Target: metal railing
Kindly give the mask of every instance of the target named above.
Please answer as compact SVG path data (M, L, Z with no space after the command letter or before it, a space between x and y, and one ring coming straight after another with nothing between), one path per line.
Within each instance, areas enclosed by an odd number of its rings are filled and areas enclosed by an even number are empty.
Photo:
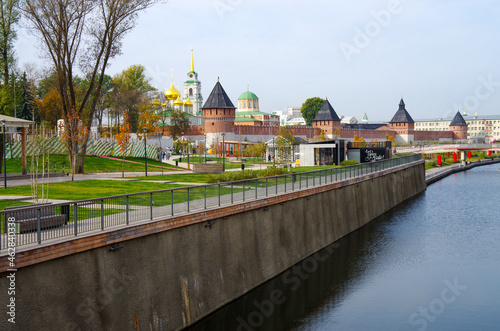
M77 201L69 203L45 204L9 208L0 212L2 234L0 238L0 248L1 252L14 243L16 248L64 237L69 238L94 231L100 231L114 227L121 227L138 222L152 220L159 217L169 217L258 199L333 183L361 176L421 160L421 154L413 155L357 165L305 172L291 173L277 176L169 189Z

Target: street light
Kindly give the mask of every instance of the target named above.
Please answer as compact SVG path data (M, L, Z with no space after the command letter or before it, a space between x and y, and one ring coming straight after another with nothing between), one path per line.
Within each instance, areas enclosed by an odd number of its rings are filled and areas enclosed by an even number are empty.
M225 170L225 140L224 142L225 133L222 133L223 141L223 173Z
M273 167L275 167L275 158L276 154L275 149L275 138L273 135L273 141L272 145L273 149Z
M147 147L146 142L147 144L147 138L146 131L147 131L146 127L143 128L144 136L144 143L145 159L145 176L147 177Z
M6 133L6 129L5 124L6 122L4 118L2 121L3 139L3 158L4 176L4 188L7 188L6 167L6 153L5 149Z

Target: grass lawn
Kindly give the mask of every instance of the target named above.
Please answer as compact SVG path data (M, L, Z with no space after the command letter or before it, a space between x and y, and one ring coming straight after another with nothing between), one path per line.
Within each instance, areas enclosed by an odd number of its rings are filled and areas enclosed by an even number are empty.
M190 183L207 183L210 176L209 174L199 173L182 173L174 175L162 175L148 176L128 177L131 178L145 180L172 181Z
M4 210L5 207L22 206L32 204L28 201L20 201L4 200L0 200L0 210Z
M87 181L81 181L58 183L53 183L49 185L49 199L74 200L81 200L133 193L142 192L180 187L180 185L171 185L159 183L141 182L129 182L97 180L89 180ZM2 195L12 195L31 196L31 189L29 185L24 186L12 187L2 190Z
M50 184L49 189L49 199L69 200L74 201L128 194L183 187L183 185L168 184L145 182L129 182L97 180L57 183ZM12 195L31 196L31 186L19 186L8 188L2 191L2 195ZM129 205L149 205L149 196L143 195L129 197ZM170 204L171 200L170 194L156 194L153 196L156 206L166 205ZM174 193L174 203L186 202L187 198L187 190L181 190ZM190 189L190 200L202 198L204 194L204 187ZM215 186L207 189L207 196L209 197L218 195L218 190ZM3 201L3 207L21 205L23 204L16 201ZM118 205L125 205L125 197L112 202ZM220 194L226 194L230 193L230 189L222 188ZM240 192L236 188L233 192Z
M117 172L121 172L123 162L120 160L114 160L90 155L86 155L84 169L85 173L96 173ZM65 154L52 154L49 159L50 171L61 172L64 165L64 171L69 174L70 170L68 156ZM126 160L137 162L140 164L125 162L125 172L143 172L145 168L144 162L144 158L127 157ZM148 171L170 171L181 170L181 168L165 164L155 160L148 159ZM21 158L16 158L14 159L9 159L6 161L8 173L22 173ZM27 164L28 172L31 172L31 157L28 157ZM53 167L55 162L55 168Z

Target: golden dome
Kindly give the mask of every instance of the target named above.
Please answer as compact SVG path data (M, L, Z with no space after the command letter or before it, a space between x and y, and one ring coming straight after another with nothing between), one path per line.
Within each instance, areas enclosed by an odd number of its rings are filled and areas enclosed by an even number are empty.
M193 104L190 100L188 96L188 99L184 102L184 106L187 107L193 107Z
M176 100L178 96L179 97L180 97L180 93L179 90L174 87L173 83L172 81L171 87L167 90L165 92L165 96L167 100Z
M155 107L159 107L161 106L161 102L159 101L157 97L154 97L156 98L152 101L152 105Z
M182 106L184 104L182 100L180 98L180 93L177 97L177 98L174 103L175 106Z
M165 108L167 107L167 101L165 101L164 103L163 101L162 107Z

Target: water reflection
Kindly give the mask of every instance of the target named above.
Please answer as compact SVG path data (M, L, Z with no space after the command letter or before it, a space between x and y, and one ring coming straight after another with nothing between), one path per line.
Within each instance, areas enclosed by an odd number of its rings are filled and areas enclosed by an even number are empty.
M497 280L500 275L500 228L498 210L500 198L496 192L500 186L500 173L496 165L477 168L451 176L430 186L426 192L403 203L362 228L296 265L277 277L231 303L190 328L194 330L383 330L440 330L493 329L500 324L498 315L500 292Z

